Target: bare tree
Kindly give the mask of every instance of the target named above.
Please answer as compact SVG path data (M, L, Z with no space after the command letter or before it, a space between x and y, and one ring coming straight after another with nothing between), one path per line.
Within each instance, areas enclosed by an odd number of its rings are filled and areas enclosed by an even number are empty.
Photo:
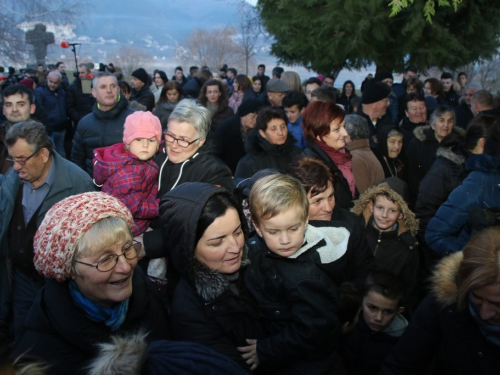
M62 24L75 23L79 16L89 6L86 0L53 0L49 1L17 0L2 0L0 3L0 55L12 62L24 62L29 58L27 53L28 51L25 40L25 33L21 30L19 26L24 23L30 23L35 22L45 23L49 22Z
M224 64L237 67L242 64L242 58L241 51L238 46L234 41L235 31L232 27L226 27L221 29L203 30L197 29L190 33L186 39L184 44L177 49L176 53L176 57L180 59L184 64L191 63L202 66L204 65L214 70L218 70Z
M255 6L253 6L246 1L243 0L238 3L238 11L237 32L235 41L238 45L245 60L245 66L246 74L248 75L250 61L266 44L269 38L262 25L260 15Z
M152 57L150 53L146 50L142 48L134 46L125 46L117 49L114 53L110 55L122 69L124 75L130 75L132 72L140 67L147 69L148 65L152 61Z

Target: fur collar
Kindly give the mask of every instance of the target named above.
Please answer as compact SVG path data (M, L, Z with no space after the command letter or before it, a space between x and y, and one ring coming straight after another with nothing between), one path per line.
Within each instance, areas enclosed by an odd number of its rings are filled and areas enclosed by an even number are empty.
M334 262L343 256L347 250L350 233L345 227L318 227L318 228L308 225L306 229L305 236L306 245L289 258L296 258L311 249L324 239L325 243L325 246L320 247L315 250L319 255L321 264L326 264Z
M369 203L373 201L378 194L388 194L391 200L395 201L401 209L403 214L403 219L398 220L398 236L407 231L409 231L414 237L417 233L419 225L419 219L416 219L415 214L409 209L408 205L401 196L391 189L387 183L383 183L372 187L365 191L355 203L351 211L359 216L363 215L365 222L365 226L367 225L372 214L369 208Z
M427 125L423 126L419 126L414 129L413 132L416 138L421 141L436 141L437 143L437 139L435 138L434 131L430 125ZM452 131L457 133L463 136L465 136L465 130L459 127L455 126L454 126Z
M212 270L202 263L194 259L193 264L193 270L194 286L198 295L207 303L214 301L216 299L229 289L230 285L229 275L225 275L213 270ZM248 252L247 246L245 245L244 253L242 258L240 270L250 264L250 261L247 256Z
M439 304L444 307L455 303L457 300L458 285L457 284L458 272L463 256L463 252L457 252L450 255L443 259L437 266L431 279L432 285L431 292Z
M456 153L452 151L451 147L440 147L437 152L436 155L438 157L442 157L460 166L460 165L464 164L465 160L465 157Z

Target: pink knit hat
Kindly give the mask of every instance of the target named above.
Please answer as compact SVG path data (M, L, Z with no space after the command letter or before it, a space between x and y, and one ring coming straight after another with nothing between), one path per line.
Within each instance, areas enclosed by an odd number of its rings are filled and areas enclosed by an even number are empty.
M148 138L156 137L159 144L161 141L162 129L160 120L150 112L137 111L127 116L124 126L123 141L125 144L129 144L136 138Z
M68 197L52 206L45 216L34 238L34 264L37 271L48 278L53 278L61 282L71 277L71 263L75 250L76 245L81 237L99 220L110 217L117 217L126 221L127 225L131 228L133 224L132 215L125 205L117 199L107 194L99 192L89 192Z

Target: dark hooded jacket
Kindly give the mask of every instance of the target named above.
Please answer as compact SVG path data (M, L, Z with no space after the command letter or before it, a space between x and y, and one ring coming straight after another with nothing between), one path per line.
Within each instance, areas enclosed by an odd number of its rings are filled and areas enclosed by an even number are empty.
M240 160L235 172L235 178L239 179L252 177L257 172L263 169L275 169L279 171L285 171L293 158L301 154L301 149L295 146L296 139L288 132L287 139L283 145L274 145L261 136L259 131L255 128L249 132L246 144L247 155Z
M154 286L136 266L132 281L133 291L129 301L127 314L124 322L119 329L113 332L104 325L91 321L80 308L75 305L70 294L68 282L60 283L53 279L48 279L44 287L37 295L26 321L26 330L20 340L16 343L15 350L18 355L27 354L38 357L43 361L52 365L47 374L54 375L77 374L87 374L85 366L98 354L98 348L96 344L108 342L112 336L135 332L141 328L149 332L148 341L166 339L170 338L167 312Z
M203 209L210 197L216 194L228 194L227 190L205 183L186 183L177 187L162 197L160 204L160 219L166 246L173 265L182 277L176 289L171 306L171 318L173 338L177 340L197 342L229 357L249 373L249 368L235 347L247 346L246 339L259 339L266 336L250 297L247 293L242 282L243 274L248 263L245 249L239 274L225 275L210 269L195 258L196 238L198 223ZM246 226L243 214L238 210L244 232L246 232Z
M457 305L457 287L458 271L463 255L459 252L444 259L439 265L434 275L432 293L421 304L412 318L411 322L388 357L384 361L380 375L419 375L423 374L440 375L498 375L500 366L498 354L500 348L488 342L480 331L476 322L468 310L460 312Z
M381 129L377 134L377 147L372 149L372 150L382 166L386 178L392 177L396 177L404 180L405 173L404 170L404 163L399 157L395 158L390 158L389 156L387 140L390 132L395 129L400 130L397 128L388 126ZM400 153L401 156L402 149Z
M120 96L118 103L111 109L107 111L103 111L99 109L98 103L94 104L92 112L81 119L79 123L74 137L71 158L73 162L88 172L90 176L93 176L93 152L96 148L109 146L123 141L123 130L126 117L135 111L128 108L128 102L124 96Z
M408 189L405 183L396 178L389 178L382 183L366 191L356 203L352 210L355 214L359 215L365 227L368 244L375 258L376 268L392 272L402 280L405 286L405 307L415 307L418 293L419 253L418 242L416 238L418 227L418 221L410 210L406 201L408 197ZM403 216L396 223L396 227L392 230L383 232L375 227L369 204L375 200L378 195L387 195L389 200L397 204Z

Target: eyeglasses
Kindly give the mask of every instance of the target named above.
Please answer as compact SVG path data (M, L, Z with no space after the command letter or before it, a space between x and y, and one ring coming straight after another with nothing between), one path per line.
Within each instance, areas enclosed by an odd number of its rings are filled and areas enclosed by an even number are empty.
M117 255L110 255L102 259L98 263L94 264L87 263L75 260L75 262L91 267L95 268L101 272L107 272L111 271L115 267L118 262L118 258L123 255L126 259L131 260L137 258L140 251L142 247L142 244L136 241L133 242L135 243L124 249L124 250L121 254Z
M7 157L5 160L12 163L17 163L21 166L25 166L28 160L30 159L40 152L40 150L37 150L29 156L25 158L19 158Z
M200 139L201 138L198 138L192 141L187 141L182 139L176 138L172 135L169 133L164 133L166 142L171 143L177 142L178 145L183 148L186 148L192 144Z

